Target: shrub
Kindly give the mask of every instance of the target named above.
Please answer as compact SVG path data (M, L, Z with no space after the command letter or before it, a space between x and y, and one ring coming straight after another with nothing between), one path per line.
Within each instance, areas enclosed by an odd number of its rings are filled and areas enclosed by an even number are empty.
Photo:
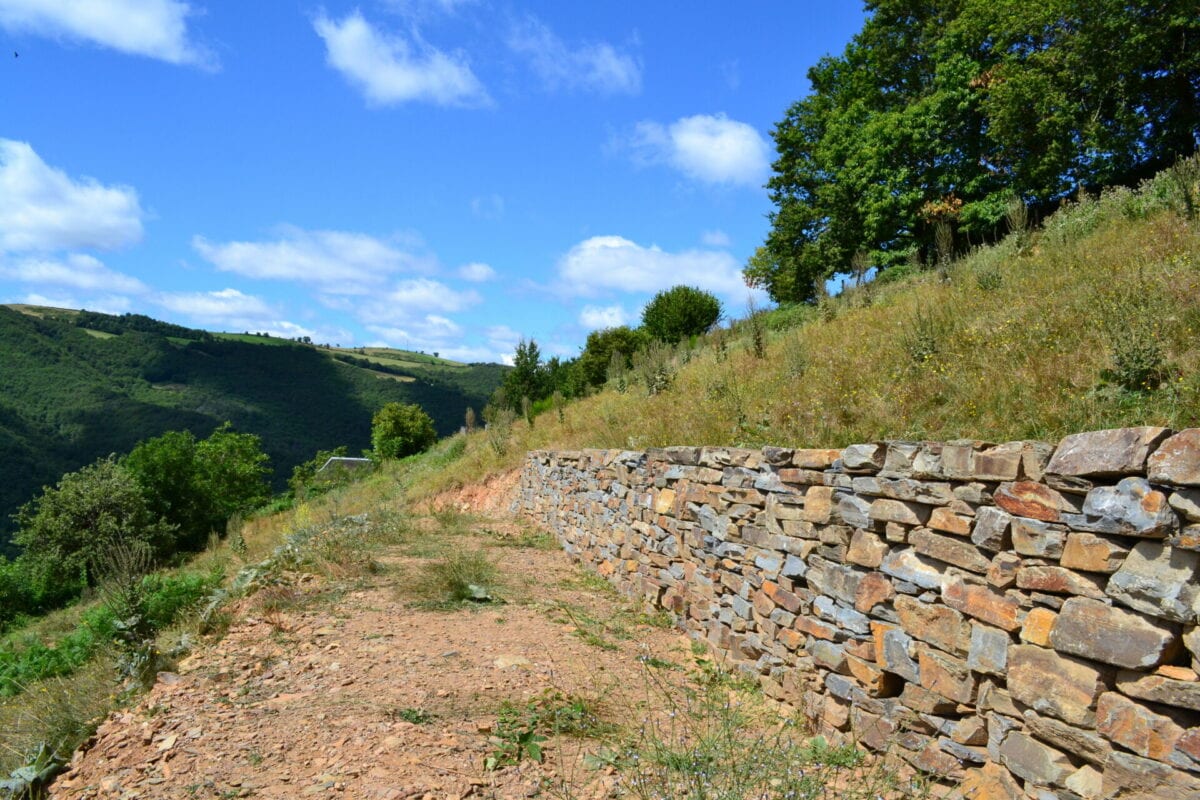
M689 337L705 333L715 325L722 315L721 303L714 295L694 287L677 286L658 293L644 309L642 319L643 328L652 337L672 344Z
M372 444L375 456L379 459L394 459L416 454L427 449L436 442L437 437L432 418L418 405L392 402L385 405L374 416L372 422Z

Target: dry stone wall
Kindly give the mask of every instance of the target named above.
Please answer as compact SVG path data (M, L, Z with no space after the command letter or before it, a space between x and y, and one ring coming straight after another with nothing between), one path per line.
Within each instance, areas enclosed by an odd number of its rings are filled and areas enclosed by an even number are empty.
M950 780L969 798L1200 798L1200 437L1200 431L1143 427L1076 434L1059 443L893 442L853 445L841 450L669 448L641 452L606 450L529 453L515 507L557 535L565 548L627 592L673 612L682 626L742 668L754 671L768 694L796 705L828 732L855 737L867 748L892 750L918 768Z

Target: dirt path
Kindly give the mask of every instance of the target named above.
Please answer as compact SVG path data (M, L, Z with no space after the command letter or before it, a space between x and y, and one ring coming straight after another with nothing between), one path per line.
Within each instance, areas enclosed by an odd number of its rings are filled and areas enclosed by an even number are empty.
M51 789L53 798L289 798L322 797L385 798L512 798L537 796L546 784L565 778L577 786L577 797L608 797L613 777L581 767L578 752L595 744L558 736L544 743L546 759L486 770L485 761L505 739L498 713L505 700L522 712L564 706L615 721L624 721L626 689L642 683L640 656L686 663L690 657L686 638L641 616L541 539L528 536L512 547L513 523L491 521L456 538L450 547L482 547L497 560L508 583L498 594L508 601L451 610L415 607L404 587L429 558L400 545L376 555L385 567L381 574L338 582L312 575L288 575L290 586L274 593L287 603L248 602L224 639L185 660L175 673L165 673L134 708L112 715Z

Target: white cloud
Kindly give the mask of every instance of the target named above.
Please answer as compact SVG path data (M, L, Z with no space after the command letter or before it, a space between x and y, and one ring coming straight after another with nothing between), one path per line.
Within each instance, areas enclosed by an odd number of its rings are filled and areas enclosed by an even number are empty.
M63 172L46 164L28 143L0 138L0 252L44 252L86 248L111 249L136 243L142 236L142 211L135 189L121 186L104 186L89 177L74 181Z
M314 28L326 45L328 63L364 94L370 104L388 105L414 101L425 101L448 106L474 106L490 104L490 98L461 53L448 54L416 39L412 42L398 34L390 35L377 30L356 10L340 22L332 20L323 13L314 20Z
M82 299L78 297L66 295L46 295L38 293L31 293L19 298L16 302L30 305L72 309L85 309L112 314L122 314L132 310L132 303L129 298L117 295L103 295Z
M156 304L170 311L207 325L227 325L234 329L253 330L263 330L263 323L276 317L274 310L264 301L256 296L244 294L237 289L227 288L219 291L162 293L152 299Z
M723 114L684 117L669 125L648 121L638 122L630 142L635 160L645 163L666 163L693 179L704 183L758 186L762 184L769 170L769 147L761 135L750 125L730 119Z
M38 286L59 286L82 291L101 291L119 294L141 294L148 291L147 286L137 279L111 270L96 258L83 254L69 254L63 259L30 258L10 263L0 262L0 277Z
M604 307L599 307L588 305L581 310L579 317L580 324L590 330L607 329L627 324L630 318L625 309L620 305L616 305Z
M591 90L606 94L638 94L641 89L641 66L637 59L606 42L587 43L572 49L542 22L531 16L513 30L508 39L509 48L528 59L532 69L549 90Z
M655 246L645 247L619 236L596 236L577 244L559 261L558 270L564 292L572 295L591 296L607 292L627 292L650 293L681 284L692 285L734 300L747 294L739 263L730 253L716 250L689 250L672 254Z
M456 312L479 303L481 299L478 293L473 290L458 292L437 281L425 278L419 278L400 281L383 298L385 303L398 311L416 312L423 311Z
M189 39L187 19L196 13L189 3L169 0L0 0L0 25L11 30L31 32L43 36L88 42L129 54L144 56L176 64L187 64L209 67L217 65L210 52Z
M729 236L724 231L717 229L705 231L701 234L701 242L706 246L718 248L726 248L730 246L732 242Z
M486 282L496 278L496 271L489 265L485 263L476 262L467 264L459 268L458 272L459 276L465 280L473 282Z
M200 236L193 237L193 248L220 270L258 279L285 280L316 284L324 291L333 294L364 294L381 285L392 274L405 271L424 271L433 268L433 260L407 251L418 243L413 240L384 240L360 233L322 230L310 231L283 225L280 238L274 241L213 243Z

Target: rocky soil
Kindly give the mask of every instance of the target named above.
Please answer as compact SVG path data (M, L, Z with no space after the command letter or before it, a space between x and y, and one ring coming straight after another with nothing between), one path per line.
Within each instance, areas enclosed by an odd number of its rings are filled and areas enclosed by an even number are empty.
M543 539L523 537L516 523L491 520L459 536L449 547L482 547L498 561L505 579L496 602L457 608L418 606L406 588L433 554L398 545L375 555L385 569L379 574L336 580L318 574L288 574L284 583L242 603L226 637L188 657L174 672L159 674L156 685L135 706L112 715L52 787L53 798L450 798L511 798L555 795L549 787L570 784L574 797L609 796L615 776L582 768L581 755L598 745L586 739L555 737L544 743L546 759L486 770L485 761L498 750L498 713L505 700L522 708L580 700L601 719L627 722L631 687L644 685L644 658L689 662L688 640L640 615Z

